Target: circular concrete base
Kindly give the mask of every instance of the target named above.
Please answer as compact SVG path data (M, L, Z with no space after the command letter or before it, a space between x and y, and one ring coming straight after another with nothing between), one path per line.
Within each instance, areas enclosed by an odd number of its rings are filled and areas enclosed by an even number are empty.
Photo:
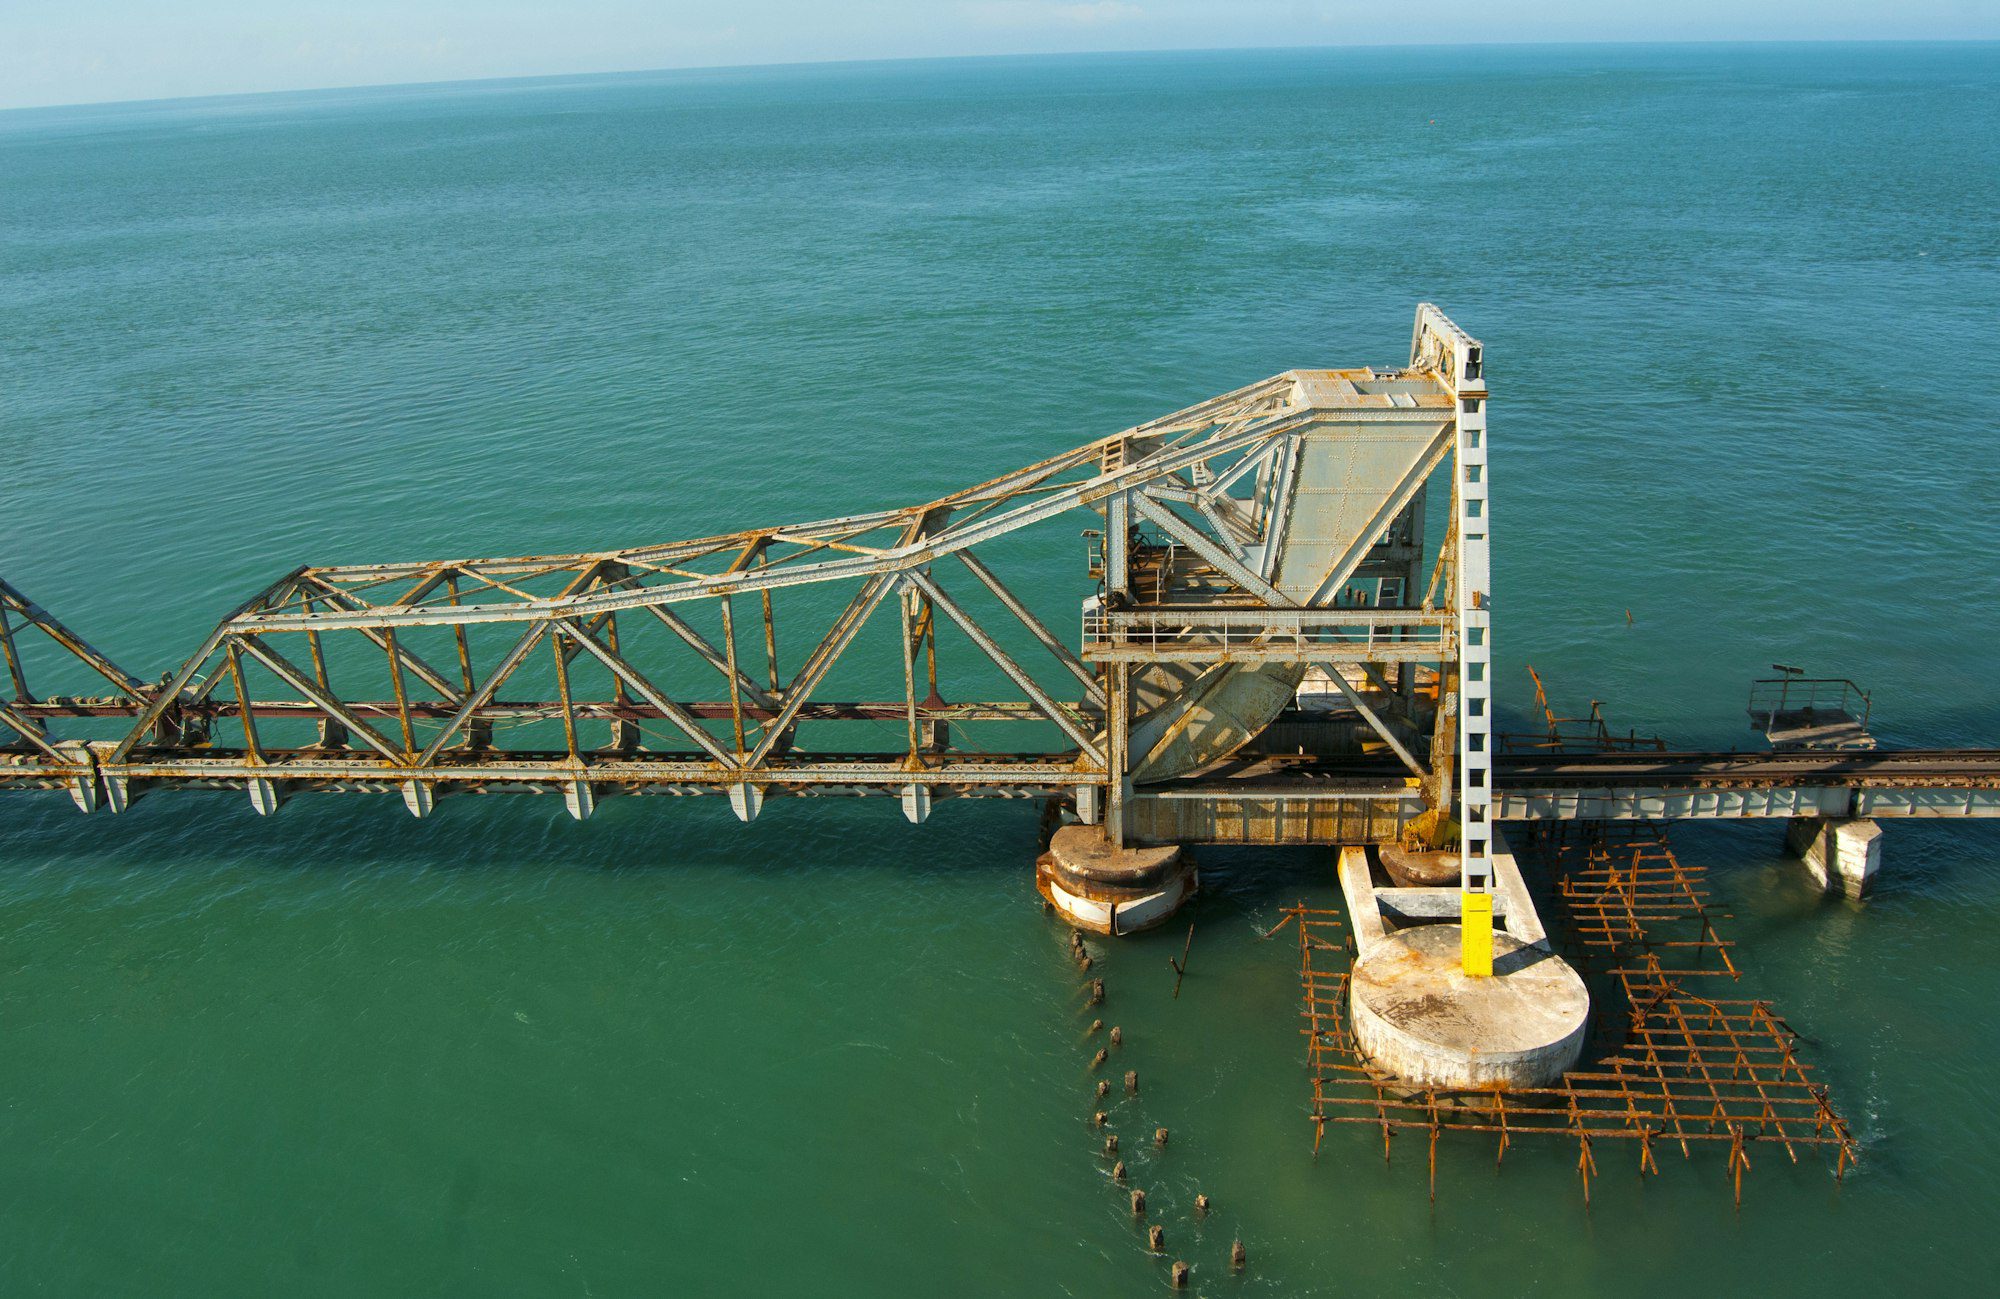
M1436 887L1459 884L1461 870L1459 853L1452 851L1413 851L1388 843L1378 848L1378 858L1384 870L1394 884L1400 887Z
M1053 835L1049 850L1037 860L1037 888L1045 899L1073 925L1100 934L1113 935L1137 932L1165 921L1197 890L1198 876L1191 861L1176 846L1112 848L1098 826L1064 826Z
M1548 1085L1578 1061L1584 1044L1590 998L1581 979L1563 960L1497 930L1494 935L1495 973L1488 977L1468 977L1461 968L1461 926L1435 923L1402 930L1388 936L1353 968L1350 1003L1356 1041L1372 1064L1413 1086L1453 1090L1526 1088Z

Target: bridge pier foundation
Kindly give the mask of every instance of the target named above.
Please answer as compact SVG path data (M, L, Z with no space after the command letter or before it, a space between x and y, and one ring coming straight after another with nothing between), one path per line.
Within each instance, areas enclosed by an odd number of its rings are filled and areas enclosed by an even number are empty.
M1495 837L1494 911L1505 927L1495 932L1492 974L1475 977L1464 972L1459 886L1404 882L1412 863L1408 854L1384 852L1397 865L1387 884L1379 882L1367 848L1343 847L1339 854L1339 877L1358 949L1349 986L1349 1012L1357 1045L1374 1066L1411 1087L1496 1090L1547 1086L1576 1064L1584 1047L1590 1007L1589 991L1579 975L1552 951L1517 863L1502 837Z
M1178 846L1141 847L1113 845L1098 825L1067 825L1057 830L1036 865L1037 890L1072 926L1111 936L1143 931L1164 922L1197 890L1198 876L1193 863Z
M1786 851L1801 860L1825 892L1839 892L1858 900L1868 894L1880 864L1881 828L1872 818L1796 817L1789 822L1786 838Z

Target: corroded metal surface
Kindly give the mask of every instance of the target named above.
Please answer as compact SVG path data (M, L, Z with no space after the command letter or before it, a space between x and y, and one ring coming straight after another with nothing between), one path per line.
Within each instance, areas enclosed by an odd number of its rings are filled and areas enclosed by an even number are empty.
M747 819L772 795L872 793L895 797L914 820L944 796L1055 797L1123 842L1135 784L1228 756L1287 706L1307 664L1333 664L1356 709L1425 777L1425 761L1401 740L1440 712L1435 693L1418 719L1411 686L1419 659L1435 679L1458 652L1460 537L1421 592L1424 481L1462 443L1478 345L1425 305L1407 369L1292 370L925 503L605 552L297 567L246 599L166 673L128 673L14 588L0 585L0 635L10 687L0 701L0 789L67 789L80 807L122 810L150 789L237 788L264 814L298 791L392 792L420 816L448 793L557 793L579 818L616 793L724 794ZM1076 511L1101 523L1080 649L994 568L990 542ZM1251 793L1206 809L1215 834L1254 839L1268 799ZM1352 809L1321 800L1310 816L1328 834L1352 829ZM1402 823L1410 808L1369 798L1360 806L1369 822ZM1458 790L1445 762L1423 798L1449 801ZM1150 815L1161 831L1179 812L1165 792Z
M1658 827L1568 827L1549 831L1537 845L1581 969L1603 981L1611 999L1599 1002L1598 1031L1581 1064L1550 1086L1524 1089L1446 1089L1409 1086L1380 1072L1363 1057L1346 1014L1350 959L1335 914L1296 906L1284 918L1298 927L1316 1151L1329 1123L1371 1125L1382 1132L1385 1158L1396 1134L1424 1134L1429 1142L1434 1196L1436 1144L1442 1136L1492 1138L1502 1158L1515 1138L1564 1138L1578 1143L1578 1168L1586 1198L1601 1142L1631 1143L1641 1172L1654 1173L1662 1149L1723 1151L1738 1198L1753 1148L1779 1149L1795 1162L1804 1151L1821 1150L1841 1175L1859 1153L1852 1132L1799 1052L1799 1038L1763 999L1729 994L1741 975L1728 942L1719 936L1702 871L1675 857Z

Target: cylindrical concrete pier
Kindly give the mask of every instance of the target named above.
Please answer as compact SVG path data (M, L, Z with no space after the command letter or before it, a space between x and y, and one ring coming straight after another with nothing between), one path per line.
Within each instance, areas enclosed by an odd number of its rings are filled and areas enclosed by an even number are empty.
M1356 1043L1373 1064L1410 1085L1451 1090L1527 1088L1551 1084L1579 1060L1584 1044L1590 998L1580 977L1559 958L1540 947L1526 945L1505 932L1494 933L1494 974L1470 977L1462 969L1461 928L1456 923L1418 926L1387 935L1354 967L1349 998Z
M1195 892L1199 879L1192 863L1177 846L1143 847L1113 847L1099 826L1073 825L1056 830L1048 850L1037 860L1037 887L1045 899L1073 925L1102 935L1135 933L1162 923Z

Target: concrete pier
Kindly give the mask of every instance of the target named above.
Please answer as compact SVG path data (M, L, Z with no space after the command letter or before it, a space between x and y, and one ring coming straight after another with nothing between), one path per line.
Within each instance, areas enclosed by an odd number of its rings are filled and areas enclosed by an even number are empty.
M1420 925L1391 934L1354 966L1350 1005L1356 1041L1372 1063L1413 1086L1451 1089L1536 1087L1551 1084L1578 1061L1584 1042L1589 998L1581 978L1562 960L1505 932L1495 932L1494 975L1474 978L1462 970L1460 927L1456 924Z
M1338 872L1358 948L1349 991L1349 1010L1357 1045L1373 1065L1411 1086L1455 1090L1526 1088L1550 1084L1580 1059L1589 1020L1589 994L1580 976L1552 952L1518 866L1503 838L1497 838L1493 851L1494 963L1492 976L1474 977L1463 972L1458 885L1404 883L1437 875L1447 854L1412 854L1393 849L1395 869L1382 871L1392 883L1380 885L1367 848L1342 848Z
M1071 825L1057 829L1046 852L1037 861L1037 887L1045 899L1074 926L1104 935L1129 934L1156 926L1172 915L1197 890L1198 876L1192 862L1178 846L1145 847L1113 846L1099 826Z
M1871 818L1796 817L1789 822L1786 839L1787 852L1803 861L1824 892L1839 892L1858 900L1869 892L1880 864L1882 828Z

